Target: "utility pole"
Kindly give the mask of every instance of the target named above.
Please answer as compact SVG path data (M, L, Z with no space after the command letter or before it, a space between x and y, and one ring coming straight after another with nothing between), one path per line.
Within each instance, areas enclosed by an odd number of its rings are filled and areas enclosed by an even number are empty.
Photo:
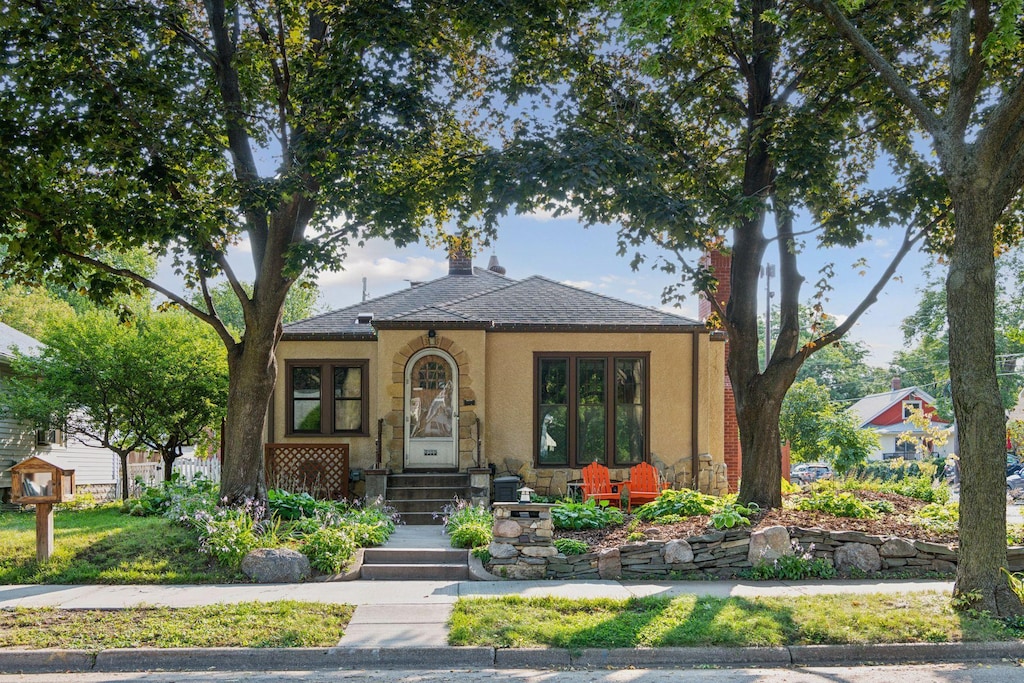
M775 276L775 265L770 263L765 265L761 270L761 274L765 276L766 282L766 305L765 328L765 351L764 360L766 369L770 361L771 353L771 346L772 330L771 317L772 299L775 293L771 291L770 279Z
M363 276L362 281L362 301L364 302L368 299L367 284L367 278Z

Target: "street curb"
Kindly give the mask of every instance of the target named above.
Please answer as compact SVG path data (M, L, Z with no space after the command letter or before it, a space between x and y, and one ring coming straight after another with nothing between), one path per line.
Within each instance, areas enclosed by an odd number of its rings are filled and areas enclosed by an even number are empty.
M863 645L826 645L792 646L788 648L792 657L792 664L796 666L816 666L834 664L869 664L952 663L1007 659L1024 659L1024 641L998 642L902 643Z
M426 668L489 668L504 669L527 668L687 668L703 666L734 667L768 667L979 662L1024 658L1024 641L967 643L912 643L865 645L825 645L774 647L683 647L586 649L575 652L562 648L421 647L384 648L131 648L103 650L96 654L80 650L0 650L0 673L121 672L161 670L168 671L280 671L375 668L379 669Z

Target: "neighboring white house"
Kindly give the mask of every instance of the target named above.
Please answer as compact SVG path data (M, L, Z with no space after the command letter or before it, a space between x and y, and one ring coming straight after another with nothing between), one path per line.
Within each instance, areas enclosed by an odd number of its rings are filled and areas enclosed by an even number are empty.
M59 456L62 466L75 469L76 492L89 492L98 500L114 500L116 491L117 456L110 450L85 445L73 439L66 439L59 430L38 430L29 425L0 417L0 502L6 502L10 496L11 477L8 471L10 467L33 455L48 455ZM15 349L22 353L34 355L42 349L43 343L5 324L0 323L0 385L10 376L10 363Z
M894 378L892 391L867 396L857 401L849 410L857 419L859 428L874 431L880 440L880 449L868 456L868 460L885 460L897 458L918 459L914 443L900 443L899 436L908 432L917 438L928 438L926 434L908 420L913 407L921 408L935 426L946 428L951 426L949 422L940 418L935 411L935 398L918 387L901 388L899 378ZM932 456L946 456L957 451L952 436L945 445L929 444Z

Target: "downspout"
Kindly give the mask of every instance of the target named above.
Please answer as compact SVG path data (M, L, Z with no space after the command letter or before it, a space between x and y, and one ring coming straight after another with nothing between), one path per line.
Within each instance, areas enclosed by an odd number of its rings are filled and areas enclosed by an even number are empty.
M699 386L700 368L700 332L694 332L692 336L692 354L691 407L691 461L692 489L697 492L699 484L699 405L698 401L700 396Z
M476 467L481 468L481 422L479 416L475 416L476 434Z
M378 419L377 424L377 436L375 446L375 469L378 470L382 469L382 435L384 420L382 419Z

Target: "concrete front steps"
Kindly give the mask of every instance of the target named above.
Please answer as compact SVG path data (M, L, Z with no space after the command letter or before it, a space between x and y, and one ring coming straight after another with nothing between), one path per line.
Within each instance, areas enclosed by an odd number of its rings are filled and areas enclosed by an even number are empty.
M468 550L449 548L365 548L360 578L366 580L469 580Z
M389 505L398 512L403 523L410 525L442 525L442 511L445 506L452 504L454 498L468 500L470 496L470 483L468 473L405 473L388 475L386 496Z

